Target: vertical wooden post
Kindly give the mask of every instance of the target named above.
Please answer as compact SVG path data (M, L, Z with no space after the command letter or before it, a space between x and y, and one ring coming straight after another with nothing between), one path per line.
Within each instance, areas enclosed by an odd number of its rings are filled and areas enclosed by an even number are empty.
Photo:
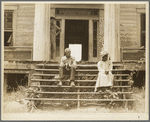
M64 50L65 36L65 19L62 19L61 24L61 30L62 28L60 35L60 59L63 55L64 57Z
M116 60L114 61L119 61L120 63L121 59L120 56L121 58L120 49L120 4L116 4L115 7L115 23L116 21L115 26L115 36L116 42L115 40L116 44L115 48L116 48L115 54L117 54L115 58Z
M89 23L89 53L88 51L89 55L89 61L91 61L93 56L93 22L90 18Z
M99 10L99 23L98 27L99 25L98 30L98 46L97 47L98 51L97 56L99 62L100 58L100 53L103 49L104 37L104 10Z
M56 37L55 32L56 34L56 29L53 28L51 28L55 30L50 30L53 32L50 32L51 48L52 46L51 53L51 59L55 60L56 56ZM53 7L51 10L51 16L54 17L55 17L55 10ZM56 24L56 23L55 22L55 24Z
M28 86L32 85L31 84L31 74L29 72L28 79Z
M136 17L138 25L137 23L137 36L138 38L137 39L139 49L141 46L141 18L140 20L141 16L140 13L137 13Z
M128 101L125 100L126 98L126 94L123 94L123 98L125 101L123 101L123 105L125 108L127 112L128 110L128 104L127 106L128 102ZM124 88L121 88L121 92L125 92ZM124 85L122 84L124 83L120 82L120 86ZM120 76L119 80L122 80L122 77Z
M126 110L127 113L128 109L128 101L125 100L126 99L126 94L123 94L123 99L126 101L123 102L123 104ZM124 88L122 88L122 92L124 92Z
M35 6L35 14L34 29L34 33L33 50L33 60L36 61L49 61L50 59L50 6L51 5L47 4L36 3Z
M7 81L8 77L7 79L8 75L9 74L4 73L4 77L3 86L3 91L5 95L7 92Z
M112 61L120 61L120 42L119 44L120 40L119 37L120 33L119 26L120 26L119 19L120 13L119 15L120 10L120 6L119 5L111 4L105 4L105 8L103 9L105 9L104 13L105 11L104 24L104 50L108 51L111 57Z
M80 102L79 98L80 100L80 95L78 93L77 97L78 101L77 106L78 110L80 107ZM79 87L77 92L80 93L80 90ZM80 83L78 81L78 86L80 86Z
M120 60L122 63L123 59L123 50L124 49L120 48Z

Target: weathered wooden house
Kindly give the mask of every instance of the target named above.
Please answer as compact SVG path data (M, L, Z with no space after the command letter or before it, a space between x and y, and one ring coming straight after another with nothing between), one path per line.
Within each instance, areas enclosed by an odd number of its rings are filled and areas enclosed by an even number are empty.
M4 85L6 90L7 85L10 81L14 80L15 81L19 80L25 76L28 76L28 84L36 67L36 64L44 62L53 60L54 61L60 62L60 58L64 55L64 49L70 45L68 44L82 44L82 58L80 59L90 62L97 62L100 58L100 52L103 50L107 50L110 54L113 62L117 63L124 63L126 69L134 69L134 65L142 58L144 58L145 54L146 38L145 39L146 25L146 4L98 4L100 3L92 4L58 4L50 3L52 4L43 3L45 4L35 3L4 3L3 10L4 10L3 15L4 21L3 25L4 33L3 39L4 51ZM60 34L55 37L55 44L54 59L51 59L51 51L50 28L50 17L53 16L56 18L56 24L62 29ZM144 66L138 70L146 71Z

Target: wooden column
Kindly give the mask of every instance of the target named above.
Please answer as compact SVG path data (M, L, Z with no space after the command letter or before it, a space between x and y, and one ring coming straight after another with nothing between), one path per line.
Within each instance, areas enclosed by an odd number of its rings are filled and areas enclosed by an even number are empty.
M93 22L90 18L89 23L89 53L88 60L91 61L92 61L93 53Z
M61 30L62 28L60 35L60 59L63 55L64 57L64 49L65 35L65 19L62 19L61 24ZM60 60L59 59L59 61L60 61Z
M97 56L99 62L100 59L100 53L103 49L104 39L104 10L99 10L99 17L98 30L98 36L97 49L98 49Z
M51 59L54 60L56 59L56 35L53 33L56 32L56 29L52 28L55 29L52 31L55 31L50 33L51 47ZM52 7L50 15L53 17L55 17L55 9L53 8ZM55 22L55 24L56 24L56 23ZM52 47L53 47L53 48L52 49Z
M49 61L50 59L50 6L51 5L47 4L36 3L35 6L35 15L34 28L34 32L33 49L33 60L36 61Z
M119 37L120 33L119 35L120 30L119 28L120 24L119 19L120 13L119 15L120 10L120 6L119 5L111 4L105 4L104 11L105 12L104 15L105 15L104 18L104 50L108 51L111 57L112 61L116 61L114 62L120 61L120 39Z

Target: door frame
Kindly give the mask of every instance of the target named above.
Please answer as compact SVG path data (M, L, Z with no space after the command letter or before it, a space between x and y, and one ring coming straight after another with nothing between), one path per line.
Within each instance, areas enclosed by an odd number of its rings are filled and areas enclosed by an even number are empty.
M62 56L64 56L64 52L65 44L64 46L65 42L65 20L69 19L70 20L88 20L89 22L89 23L88 27L89 25L88 36L89 34L88 39L88 49L89 47L88 52L88 61L96 62L98 61L98 57L99 53L98 51L97 53L97 57L93 57L93 38L91 37L94 37L90 35L93 35L93 27L92 25L91 27L91 22L93 26L93 19L94 20L99 21L99 16L93 16L95 17L91 16L93 17L89 16L83 16L85 17L81 16L65 16L55 15L55 18L61 20L61 28L62 30L60 34L60 57L57 57L56 59L59 63L60 61ZM98 45L99 41L98 43L98 38L97 40L97 45ZM99 52L99 48L97 47L97 49ZM99 10L99 15L100 13L100 8ZM98 30L100 29L98 28L97 28ZM92 46L90 46L91 44Z
M68 44L74 44L76 39L77 39L77 42L75 43L80 44L82 45L82 55L81 60L83 60L88 61L89 57L89 45L88 47L89 43L89 30L88 28L89 24L89 20L79 20L70 19L66 19L65 22L66 23L65 30L66 34L65 34L64 49L70 45ZM83 29L81 33L79 34L81 35L76 35L75 33L77 32L74 32L74 34L72 33L69 34L70 30L71 32L70 27L71 25L67 25L70 23L71 24L73 21L73 23L75 22L79 23L77 22L78 20L80 24L82 24L82 29ZM74 41L70 41L69 38L75 39ZM72 36L68 36L71 34L73 34ZM78 24L77 25L78 27Z

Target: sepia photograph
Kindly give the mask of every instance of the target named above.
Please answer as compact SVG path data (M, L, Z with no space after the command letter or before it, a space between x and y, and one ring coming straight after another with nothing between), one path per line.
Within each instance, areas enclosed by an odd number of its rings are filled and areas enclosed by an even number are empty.
M98 1L94 2L82 1L75 2L67 1L44 1L35 2L25 1L19 2L3 1L1 4L1 86L1 112L2 120L148 120L149 116L149 2L132 1L124 2L115 1L107 2L102 2Z

